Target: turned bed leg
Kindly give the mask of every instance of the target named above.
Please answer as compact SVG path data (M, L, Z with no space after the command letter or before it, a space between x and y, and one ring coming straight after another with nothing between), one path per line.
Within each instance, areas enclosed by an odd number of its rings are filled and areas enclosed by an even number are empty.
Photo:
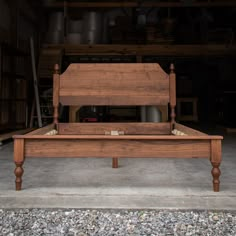
M118 168L118 158L112 158L112 168Z
M213 167L211 172L213 177L213 189L215 192L219 192L220 186L220 182L219 178L221 173L220 168L219 170L220 163L213 163L212 161L212 165Z
M24 172L23 167L22 169L23 163L24 162L19 163L15 162L16 166L14 173L15 173L16 178L15 183L15 187L16 191L17 191L21 190L22 182L22 176Z
M14 160L16 167L14 172L16 177L15 182L15 188L17 191L21 190L22 182L22 176L24 172L23 167L22 168L24 161L24 139L15 139L14 142Z
M213 188L214 192L219 192L220 190L220 182L219 178L221 174L219 167L221 163L221 140L212 140L211 143L211 163L213 167L211 172L213 177Z

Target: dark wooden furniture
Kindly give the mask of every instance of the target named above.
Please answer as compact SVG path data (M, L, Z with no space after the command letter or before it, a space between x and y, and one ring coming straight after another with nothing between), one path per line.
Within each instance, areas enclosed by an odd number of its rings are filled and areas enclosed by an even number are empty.
M54 82L53 102L54 110L54 122L50 125L36 130L25 135L18 135L14 136L14 159L16 166L15 172L16 178L16 190L21 190L23 170L23 165L25 158L32 157L100 157L112 158L112 164L114 168L118 168L118 158L132 157L136 158L140 157L145 158L150 157L167 158L171 157L178 158L208 158L212 164L213 187L214 191L219 191L219 182L220 171L219 167L221 162L221 136L211 136L179 124L175 122L176 90L174 68L172 64L170 74L166 74L158 64L154 63L146 64L138 63L130 64L71 64L64 73L60 76L58 64L55 67L55 71L53 76ZM58 123L58 111L59 103L72 106L93 105L168 105L169 103L171 112L169 122L153 123Z

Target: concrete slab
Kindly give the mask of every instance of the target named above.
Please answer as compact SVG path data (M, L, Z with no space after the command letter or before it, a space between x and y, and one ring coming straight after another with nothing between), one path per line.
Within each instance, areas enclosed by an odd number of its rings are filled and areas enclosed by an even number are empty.
M235 157L236 149L236 135L226 135L223 144L223 160L221 168L222 173L221 180L221 190L218 194L212 191L211 165L209 161L204 159L119 159L120 168L116 169L111 169L111 159L99 158L86 158L82 159L74 158L58 159L56 163L52 158L43 158L27 159L24 166L25 172L23 178L23 190L19 192L14 191L14 184L15 178L13 173L15 166L13 162L13 144L11 143L2 146L0 150L0 208L110 208L119 209L123 208L134 209L204 209L227 210L236 210L236 161Z

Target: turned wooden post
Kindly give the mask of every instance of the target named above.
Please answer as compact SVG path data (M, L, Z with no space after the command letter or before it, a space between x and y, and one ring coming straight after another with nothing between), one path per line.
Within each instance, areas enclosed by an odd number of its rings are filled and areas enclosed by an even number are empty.
M53 81L53 103L54 113L53 117L54 115L54 120L53 122L57 128L58 123L59 111L58 112L59 108L59 93L60 79L59 70L59 66L57 63L54 68Z
M118 158L112 158L112 168L118 168Z
M170 113L171 122L170 120L171 126L171 130L173 130L175 125L175 121L176 113L175 115L176 99L176 76L174 70L174 65L173 62L170 66L170 73L169 77L170 81L170 103L171 115Z
M22 168L24 161L24 139L15 139L14 142L14 160L16 167L14 172L16 177L15 182L15 188L17 191L21 190L22 182L22 176L24 172L23 167Z
M213 167L211 172L213 177L213 189L215 192L219 192L220 188L220 182L219 178L221 174L219 167L221 163L222 156L221 145L221 140L211 140L211 158L210 160Z

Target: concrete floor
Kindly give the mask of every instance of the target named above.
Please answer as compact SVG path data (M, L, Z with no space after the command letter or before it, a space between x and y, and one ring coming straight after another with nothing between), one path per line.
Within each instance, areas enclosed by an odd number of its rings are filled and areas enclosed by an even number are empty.
M122 208L135 209L197 209L236 210L236 135L226 135L223 144L223 161L221 167L221 190L218 194L212 191L211 163L205 159L120 159L120 169L111 169L111 159L98 158L70 159L57 159L43 158L27 159L24 165L25 172L23 178L23 190L19 192L14 191L14 182L15 178L13 172L15 167L13 161L13 144L9 143L0 147L0 208L23 208L27 207L42 208L111 208L118 209Z

